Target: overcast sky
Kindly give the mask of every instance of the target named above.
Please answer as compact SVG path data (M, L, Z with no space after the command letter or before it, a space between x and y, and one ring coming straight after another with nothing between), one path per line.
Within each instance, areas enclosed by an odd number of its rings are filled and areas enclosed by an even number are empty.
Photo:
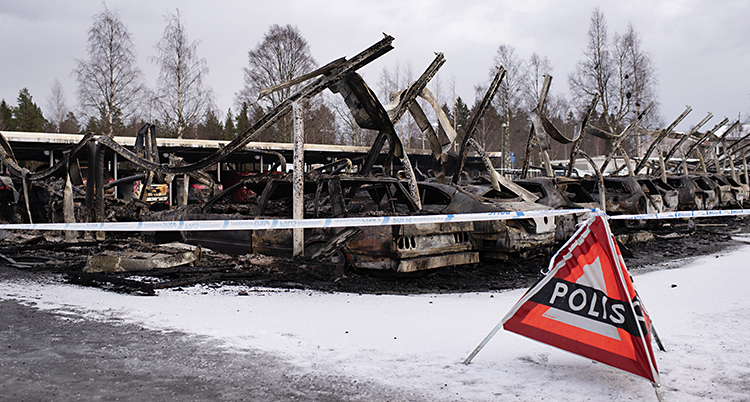
M417 75L434 59L434 52L443 52L447 60L439 76L444 84L454 81L457 94L472 104L475 85L486 82L499 44L513 45L518 55L525 60L533 53L548 57L553 66L552 93L568 93L568 77L585 48L591 11L599 5L608 23L610 39L632 22L657 68L662 116L667 123L680 114L687 104L694 109L680 128L697 123L710 111L716 117L706 125L711 126L725 116L735 119L750 112L750 4L747 0L705 1L701 0L559 1L471 1L413 0L409 1L295 0L258 1L224 0L108 0L106 6L117 11L130 32L148 85L154 88L159 70L149 59L165 27L164 15L180 7L190 40L199 39L198 55L207 59L210 70L207 81L217 94L216 102L222 116L233 106L235 94L242 86L248 50L256 46L271 24L295 24L308 42L314 57L320 65L342 56L350 57L381 39L383 32L395 37L395 49L361 71L371 87L376 88L381 69L410 65ZM0 0L0 98L14 106L20 88L28 87L36 103L45 111L52 83L56 78L63 84L70 109L77 110L76 81L71 72L76 66L75 59L88 59L86 38L94 15L104 10L102 0L32 0L22 1Z

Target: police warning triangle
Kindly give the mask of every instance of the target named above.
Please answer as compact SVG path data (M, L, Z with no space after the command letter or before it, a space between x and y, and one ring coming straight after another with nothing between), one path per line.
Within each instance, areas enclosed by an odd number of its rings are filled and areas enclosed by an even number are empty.
M503 328L510 331L646 378L658 386L659 377L650 337L651 324L647 313L635 291L619 250L607 223L602 216L594 216L557 252L551 261L547 275L528 291L502 321Z

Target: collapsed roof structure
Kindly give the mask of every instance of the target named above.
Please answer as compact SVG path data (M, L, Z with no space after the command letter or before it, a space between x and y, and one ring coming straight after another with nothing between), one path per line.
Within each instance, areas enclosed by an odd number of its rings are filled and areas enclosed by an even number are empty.
M12 221L57 221L158 220L253 219L450 214L482 212L533 211L561 208L582 210L570 216L437 224L405 224L373 228L293 229L211 232L182 232L171 235L180 240L236 254L259 254L278 257L297 256L318 259L339 266L403 273L536 253L568 238L586 209L597 206L609 213L646 213L685 209L741 206L750 196L744 137L728 145L722 138L711 148L714 159L708 162L699 149L727 120L701 135L698 130L711 118L710 114L679 139L657 165L651 155L690 111L689 107L665 129L650 133L654 139L643 157L629 156L622 145L633 132L646 130L638 125L654 105L649 105L618 134L606 132L588 121L599 100L593 97L572 138L565 137L545 115L545 104L552 77L547 75L536 106L529 114L530 128L521 176L516 180L498 172L488 154L473 137L507 71L500 65L465 130L456 130L427 86L446 60L440 52L417 80L391 96L391 102L383 106L357 70L392 50L393 37L387 36L350 59L340 58L290 82L262 91L260 96L297 84L299 89L268 112L235 139L194 159L162 152L154 125L145 124L130 146L108 135L86 134L57 161L37 172L23 167L6 138L0 134L0 157L10 176L2 178L14 212L7 216ZM327 89L341 96L359 127L378 132L373 143L357 161L342 157L304 172L297 163L303 157L302 144L294 143L295 171L286 173L289 152L278 149L254 149L255 154L273 161L273 168L256 172L223 172L221 165L245 151L252 140L290 113L299 113L299 105ZM431 168L424 172L414 166L395 129L395 124L408 113L428 140ZM611 150L600 165L580 150L581 140L588 134L611 140ZM132 175L107 182L106 153L114 154L114 170L125 160L135 168ZM571 146L570 160L562 171L554 169L548 154L554 143ZM587 178L573 177L577 158L588 160L595 175ZM529 177L533 149L539 151L543 177ZM672 158L691 138L699 135L678 164ZM607 176L605 170L620 154L626 163ZM690 171L688 157L697 151L701 172ZM467 172L467 157L472 149L480 168ZM174 260L181 265L196 260L196 252ZM741 158L745 172L740 179L735 161ZM64 179L46 188L43 183L61 175ZM48 214L39 213L35 204L47 204ZM85 188L79 158L86 161ZM175 181L180 186L175 193L164 189ZM429 107L436 121L431 122L422 106ZM35 195L34 187L47 193ZM221 179L232 175L231 184ZM300 237L304 246L297 250Z

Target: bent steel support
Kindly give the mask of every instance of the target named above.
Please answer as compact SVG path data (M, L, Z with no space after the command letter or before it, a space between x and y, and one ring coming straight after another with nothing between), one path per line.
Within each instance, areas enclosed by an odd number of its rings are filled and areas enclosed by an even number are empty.
M689 132L682 136L678 142L672 147L665 157L665 161L668 163L674 155L677 149L689 138L694 134L713 117L713 114L709 112L706 117L693 127L689 131Z
M599 100L599 95L595 93L584 115L578 128L578 132L575 138L574 144L571 148L571 151L569 159L568 168L566 176L571 177L574 170L575 162L575 157L580 148L580 144L583 137L583 133L585 132L588 121L597 104Z
M535 142L535 133L533 125L530 130L530 131L525 150L521 178L523 179L527 178L529 168L531 164L531 149ZM543 111L546 100L551 83L552 76L545 73L544 78L543 86L538 99L536 110Z
M645 116L654 106L654 102L650 102L648 106L624 129L620 135L615 138L615 141L612 146L612 152L609 153L605 159L600 169L603 173L614 156L617 149L621 147L622 142L626 139L630 132L637 126L638 126ZM633 172L636 173L637 169Z
M468 147L468 141L473 135L475 130L485 113L496 93L506 73L505 67L499 66L493 80L489 87L469 125L460 147L459 163L455 173L452 178L452 184L458 184L460 174L463 169L466 162Z
M689 158L691 154L695 150L712 135L727 123L729 119L725 117L721 122L716 125L710 130L705 133L698 141L693 144L685 154ZM738 119L725 133L731 132L735 127L739 125L739 121Z
M691 106L687 106L684 112L676 119L660 134L657 137L651 144L647 151L639 162L635 169L635 174L638 175L643 168L647 162L650 156L661 141L669 135L674 129L692 110Z
M62 158L56 163L43 171L37 172L29 172L28 169L20 167L15 160L12 150L2 134L0 134L0 144L5 143L0 149L0 156L12 175L21 178L25 173L27 180L32 181L42 180L50 177L62 168L66 166L66 158ZM68 156L72 158L94 137L94 133L87 133L78 143L75 147L68 152ZM7 151L5 145L9 146Z

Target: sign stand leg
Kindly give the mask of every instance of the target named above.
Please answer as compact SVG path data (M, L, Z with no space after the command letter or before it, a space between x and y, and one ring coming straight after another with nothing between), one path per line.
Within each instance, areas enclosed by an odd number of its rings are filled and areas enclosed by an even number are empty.
M660 351L665 352L667 352L666 351L659 337L653 324L651 326L651 331L654 337L654 341L655 340Z
M659 402L664 402L664 400L663 396L661 392L660 385L656 383L653 383L654 389Z
M495 327L484 339L474 350L463 362L463 364L468 365L471 361L483 348L489 341L502 327L502 321L495 326Z

